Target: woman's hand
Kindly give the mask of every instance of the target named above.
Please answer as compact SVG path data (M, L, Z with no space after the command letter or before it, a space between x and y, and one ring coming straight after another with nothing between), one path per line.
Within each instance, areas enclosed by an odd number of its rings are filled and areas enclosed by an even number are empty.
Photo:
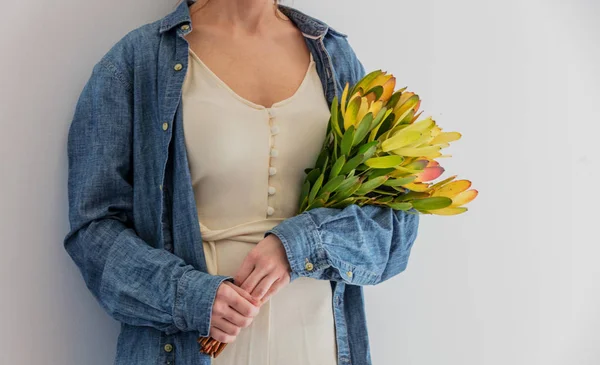
M270 234L259 242L247 255L238 271L234 277L234 283L244 290L251 294L255 299L259 300L261 304L265 302L275 293L290 282L290 276L291 268L283 245L279 238L274 234Z
M247 327L251 324L254 318L259 312L260 303L252 298L248 293L229 281L223 281L217 291L213 306L211 320L210 336L216 340L225 343L229 343L234 341L242 328Z

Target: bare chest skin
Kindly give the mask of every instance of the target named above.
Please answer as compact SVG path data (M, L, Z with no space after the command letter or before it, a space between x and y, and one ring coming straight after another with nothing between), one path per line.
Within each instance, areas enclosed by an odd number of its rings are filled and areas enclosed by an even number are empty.
M290 97L295 93L306 75L310 59L310 54L302 33L288 21L281 21L262 34L232 34L221 30L193 24L193 31L186 36L192 50L210 70L240 96L254 103L267 107L275 103Z

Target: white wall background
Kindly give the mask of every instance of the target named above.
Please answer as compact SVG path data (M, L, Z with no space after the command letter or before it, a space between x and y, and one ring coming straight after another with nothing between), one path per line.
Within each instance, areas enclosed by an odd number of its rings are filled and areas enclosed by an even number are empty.
M367 69L381 68L395 74L400 83L422 96L425 115L433 115L444 129L463 132L463 139L446 150L455 156L444 164L448 173L471 179L480 193L468 214L454 217L424 216L407 272L377 286L366 288L372 355L374 365L595 365L600 363L600 240L598 232L599 131L600 65L600 4L592 0L550 1L532 0L425 0L414 2L391 0L295 0L292 4L345 32ZM0 84L1 158L0 269L1 299L0 364L102 365L112 363L119 326L97 305L61 244L68 229L66 197L66 137L75 102L96 61L127 31L172 11L175 0L86 1L56 0L50 2L0 1Z

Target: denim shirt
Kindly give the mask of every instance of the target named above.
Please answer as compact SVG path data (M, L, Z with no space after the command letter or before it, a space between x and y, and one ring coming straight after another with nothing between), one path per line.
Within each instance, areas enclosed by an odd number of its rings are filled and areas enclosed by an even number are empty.
M212 307L219 284L233 277L208 274L184 141L181 98L182 86L188 65L188 44L183 36L192 30L188 1L184 2L163 18L132 30L124 36L96 63L76 105L68 136L68 189L70 230L64 239L64 247L79 269L88 288L102 307L121 324L114 365L148 365L152 364L209 365L210 357L199 352L197 337L209 335ZM405 270L412 245L416 238L419 216L385 207L351 205L343 209L317 208L284 220L264 234L276 234L283 243L291 268L291 281L301 276L330 281L333 295L333 306L339 365L371 365L362 286L379 284ZM328 104L341 93L346 82L356 83L366 72L344 35L321 21L290 7L278 6L300 30L314 58Z

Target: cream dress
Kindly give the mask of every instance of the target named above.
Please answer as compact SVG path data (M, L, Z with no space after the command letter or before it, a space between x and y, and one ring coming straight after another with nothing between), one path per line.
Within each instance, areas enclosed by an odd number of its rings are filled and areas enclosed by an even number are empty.
M312 167L323 143L329 117L329 111L313 57L300 86L292 96L267 107L256 104L238 95L203 63L190 48L189 53L189 65L183 87L184 133L207 265L209 273L234 276L248 252L262 239L266 231L284 219L296 214L305 168ZM331 286L329 281L300 277L276 293L264 304L250 326L242 330L235 341L229 344L218 357L212 360L213 365L336 365L337 357Z

